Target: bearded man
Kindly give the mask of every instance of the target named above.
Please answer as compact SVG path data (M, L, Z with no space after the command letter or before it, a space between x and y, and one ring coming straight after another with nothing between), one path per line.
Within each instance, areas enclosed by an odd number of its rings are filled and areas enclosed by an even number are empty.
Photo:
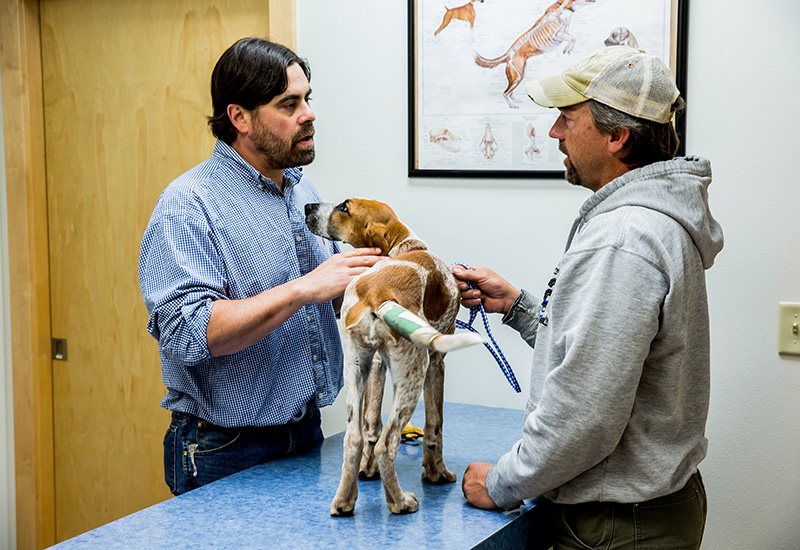
M287 47L258 38L243 38L223 53L212 72L211 91L214 112L207 122L217 140L212 157L175 179L161 194L142 239L139 266L140 289L150 315L147 330L158 342L166 394L160 405L173 413L164 442L165 479L173 494L180 494L257 464L304 450L322 439L319 407L332 404L342 386L342 354L335 316L346 284L379 260L380 249L356 249L346 252L309 232L305 222L304 205L322 201L300 167L314 161L314 114L310 106L309 65Z

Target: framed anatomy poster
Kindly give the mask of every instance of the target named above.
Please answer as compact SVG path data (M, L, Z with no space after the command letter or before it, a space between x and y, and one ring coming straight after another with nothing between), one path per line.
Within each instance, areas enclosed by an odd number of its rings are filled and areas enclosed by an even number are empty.
M526 95L524 82L561 73L591 51L610 45L626 44L660 56L671 66L680 90L685 92L686 24L687 0L478 0L409 0L409 176L560 177L563 173L563 155L557 148L558 142L547 135L560 111L539 107ZM676 116L676 127L683 142L685 115Z

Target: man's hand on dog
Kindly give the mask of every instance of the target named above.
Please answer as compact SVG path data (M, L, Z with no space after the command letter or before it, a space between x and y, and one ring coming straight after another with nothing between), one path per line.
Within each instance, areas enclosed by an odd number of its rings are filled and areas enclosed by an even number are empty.
M370 268L379 261L387 257L381 255L381 248L357 248L333 255L304 277L307 284L309 301L316 303L326 302L335 299L343 293L350 281Z
M477 462L469 464L462 478L462 492L469 503L478 508L488 510L494 510L498 508L495 503L489 495L486 486L486 478L489 468L494 464L482 462Z
M460 265L456 264L451 267L461 293L461 303L463 307L469 308L482 304L487 313L507 313L521 291L494 272L482 266L471 266L472 270L467 269Z

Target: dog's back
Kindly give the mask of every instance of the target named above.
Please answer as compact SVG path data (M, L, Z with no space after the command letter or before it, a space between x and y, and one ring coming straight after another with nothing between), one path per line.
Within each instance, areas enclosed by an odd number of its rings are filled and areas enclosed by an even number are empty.
M426 250L417 249L380 262L374 268L353 281L347 291L354 294L357 301L351 305L345 304L348 310L344 315L346 327L354 326L367 310L377 311L384 302L393 301L412 312L425 318L437 330L446 334L452 334L458 306L456 285L447 268L441 260Z

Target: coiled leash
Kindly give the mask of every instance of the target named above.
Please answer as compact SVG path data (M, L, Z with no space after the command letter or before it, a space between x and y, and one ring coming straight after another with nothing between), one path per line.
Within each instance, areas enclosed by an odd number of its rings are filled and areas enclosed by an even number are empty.
M456 328L465 329L477 334L480 334L472 325L479 311L482 317L483 323L491 343L483 342L483 344L490 352L512 387L518 393L522 392L511 367L495 340L490 329L487 317L484 309L482 303L470 308L470 316L468 324L456 318ZM468 270L473 270L468 264L460 263L456 263ZM470 289L474 288L472 284L466 283Z

